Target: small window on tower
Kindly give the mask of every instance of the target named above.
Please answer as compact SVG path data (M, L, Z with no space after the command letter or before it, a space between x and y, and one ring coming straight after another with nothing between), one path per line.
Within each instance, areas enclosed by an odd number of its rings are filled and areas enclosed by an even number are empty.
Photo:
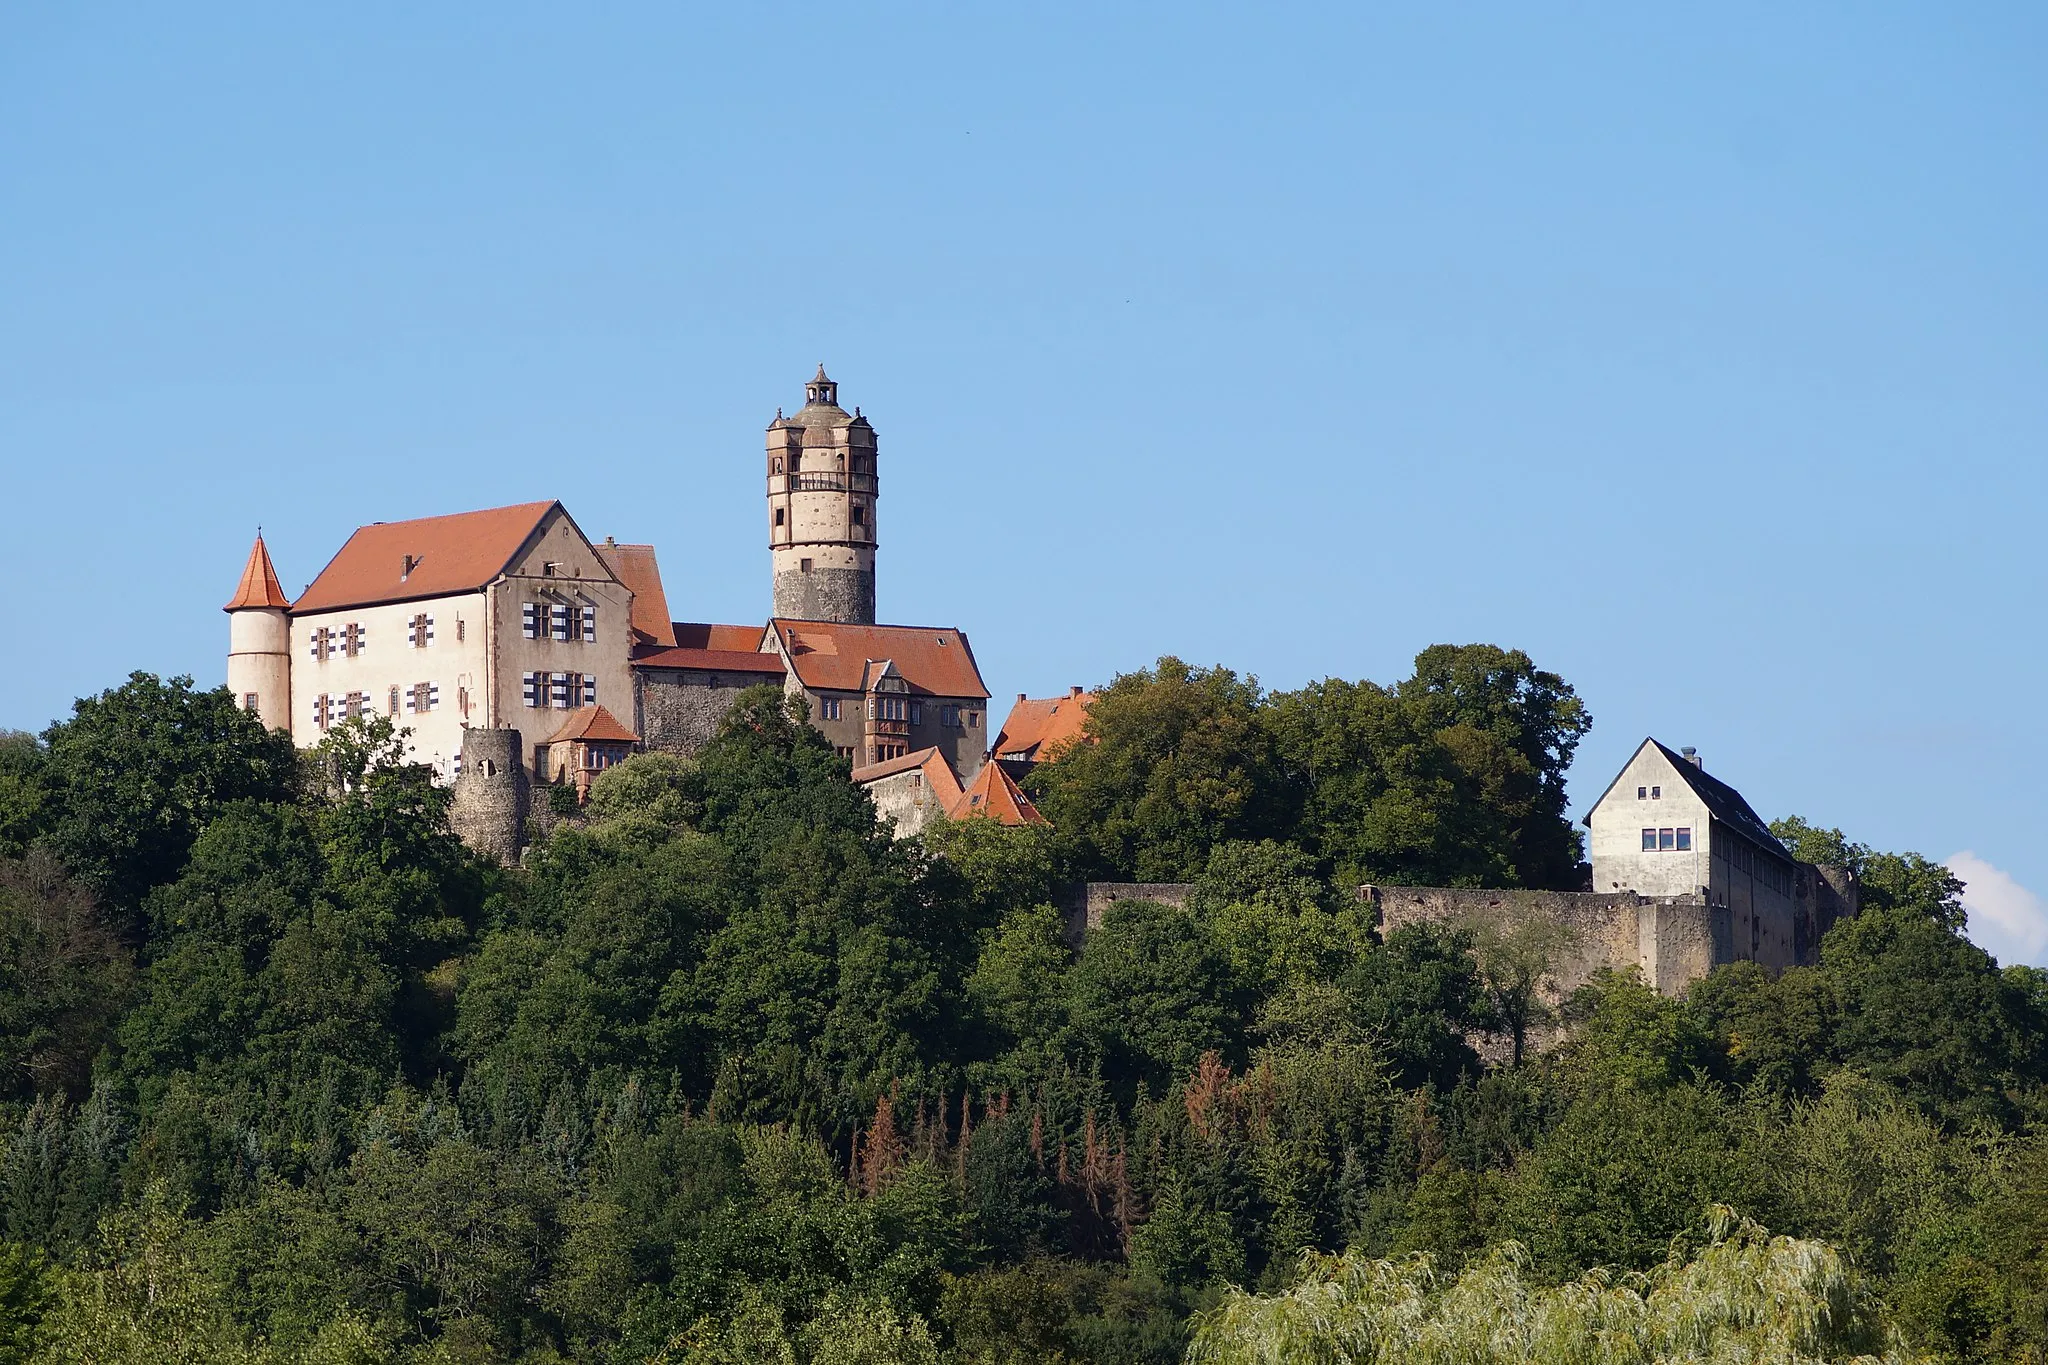
M774 512L774 525L778 527L785 525L785 509L777 508Z
M258 710L258 693L244 693L243 700L243 710L253 712Z
M812 571L813 561L809 558L802 558L800 561L800 572L809 573Z
M865 525L865 509L863 505L859 504L855 504L852 509L852 522L856 525Z

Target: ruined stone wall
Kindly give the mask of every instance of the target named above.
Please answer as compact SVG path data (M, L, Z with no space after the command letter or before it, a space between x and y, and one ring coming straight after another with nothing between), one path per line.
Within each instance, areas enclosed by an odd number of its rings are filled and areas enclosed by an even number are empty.
M462 732L462 770L453 787L449 816L451 828L472 850L505 864L516 864L521 850L530 801L530 782L523 758L521 732L516 729L464 728Z
M1104 912L1113 901L1145 901L1177 907L1185 904L1195 885L1188 883L1076 883L1062 888L1061 908L1065 914L1067 938L1077 947L1085 938L1087 933L1100 928Z
M720 673L694 669L662 669L636 668L636 694L633 725L647 750L692 755L709 742L741 692L761 681L774 681L769 675Z

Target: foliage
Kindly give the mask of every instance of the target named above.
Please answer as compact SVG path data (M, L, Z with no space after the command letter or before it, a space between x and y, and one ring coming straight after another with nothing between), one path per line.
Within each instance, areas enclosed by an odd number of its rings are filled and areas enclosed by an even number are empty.
M507 870L476 860L447 828L447 797L387 719L347 722L301 761L224 696L138 675L38 738L0 736L0 1360L214 1360L376 1365L726 1361L1146 1364L1201 1359L1339 1359L1338 1346L1441 1359L1906 1357L1871 1307L1880 1293L1905 1341L1958 1362L2048 1360L2048 973L1998 966L1966 941L1956 883L1938 864L1795 819L1777 827L1794 851L1856 873L1866 910L1831 929L1812 963L1777 974L1737 962L1670 999L1622 972L1557 1001L1542 983L1577 944L1514 914L1380 931L1359 878L1518 886L1574 885L1578 853L1558 784L1587 722L1570 688L1509 650L1433 647L1395 687L1329 681L1275 696L1239 674L1166 661L1111 686L1084 741L1030 777L1058 823L1018 830L971 820L892 840L823 738L776 688L751 690L696 756L641 755L596 777L585 809ZM1117 901L1085 936L1065 916L1069 880L1109 872L1191 880L1183 905ZM1702 1234L1702 1207L1734 1206L1791 1240L1724 1217Z
M1677 1251L1645 1276L1617 1276L1599 1271L1552 1288L1530 1283L1529 1264L1519 1245L1508 1243L1452 1280L1439 1277L1426 1255L1399 1261L1305 1255L1301 1283L1284 1294L1262 1299L1236 1292L1198 1319L1190 1365L1400 1362L1404 1365L1561 1362L1750 1361L1905 1361L1915 1358L1884 1325L1874 1293L1837 1253L1820 1243L1767 1235L1761 1227L1716 1207L1703 1246L1689 1259Z

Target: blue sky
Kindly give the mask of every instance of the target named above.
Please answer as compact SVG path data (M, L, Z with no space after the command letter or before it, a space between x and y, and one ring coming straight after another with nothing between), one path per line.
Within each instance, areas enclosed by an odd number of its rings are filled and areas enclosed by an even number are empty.
M1290 687L1325 674L1393 681L1433 641L1519 646L1575 684L1596 718L1572 780L1581 813L1645 734L1693 746L1767 816L1797 811L1879 846L1969 857L1980 934L2006 957L2048 962L2041 694L2048 377L2048 8L2018 5L1323 7L602 6L111 6L30 2L0 8L0 444L16 610L0 644L0 725L35 729L134 668L222 677L226 598L259 522L295 592L358 523L560 496L592 536L656 542L678 615L749 622L767 614L760 431L822 359L881 432L883 617L965 627L998 697L1096 682L1170 652Z

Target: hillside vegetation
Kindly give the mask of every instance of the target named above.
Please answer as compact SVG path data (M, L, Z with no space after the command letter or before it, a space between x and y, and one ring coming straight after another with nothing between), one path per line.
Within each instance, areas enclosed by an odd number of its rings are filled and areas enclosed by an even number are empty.
M0 1362L784 1362L788 1364L1947 1359L2048 1362L2048 973L1996 964L1963 937L1957 882L1919 855L1876 852L1800 819L1777 826L1799 856L1860 869L1865 913L1830 932L1817 965L1777 977L1737 964L1666 1000L1630 976L1602 977L1562 1006L1566 1042L1519 1065L1485 1066L1470 1042L1527 1010L1531 944L1478 925L1377 933L1348 887L1359 881L1567 887L1578 872L1562 777L1589 720L1568 685L1501 649L1436 647L1395 687L1329 681L1289 695L1170 659L1103 689L1088 743L1029 779L1050 828L962 821L895 843L829 748L774 688L750 691L701 755L637 757L598 778L587 812L506 871L475 859L446 830L446 799L383 721L343 726L305 757L216 692L139 673L39 736L0 736ZM1065 941L1053 889L1079 875L1197 882L1185 909L1120 902L1077 954Z

